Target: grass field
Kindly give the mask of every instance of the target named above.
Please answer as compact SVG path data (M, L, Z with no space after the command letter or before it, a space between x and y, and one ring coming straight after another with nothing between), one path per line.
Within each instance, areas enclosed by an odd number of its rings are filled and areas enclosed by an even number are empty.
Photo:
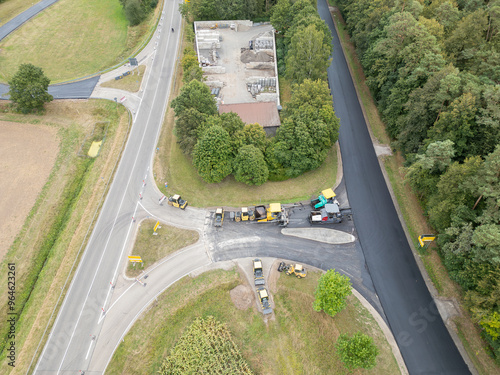
M166 194L180 194L193 206L203 207L251 205L276 201L287 203L310 199L324 189L335 186L337 175L337 147L332 148L322 166L315 170L306 173L296 178L278 182L267 182L260 186L250 186L237 182L231 175L218 184L209 184L203 181L192 164L191 160L182 153L173 134L174 120L173 110L169 108L165 117L159 142L160 151L156 154L154 167L156 180L159 189ZM171 99L178 95L182 78L180 66L176 71L175 83L172 93ZM282 97L290 97L290 83L280 81L284 90ZM185 38L181 50L183 50L187 42ZM168 191L163 185L168 181Z
M132 277L138 276L141 272L168 255L178 250L197 242L199 238L198 232L193 230L187 230L178 228L164 224L160 224L156 231L157 235L153 235L153 231L157 221L155 220L145 220L141 222L131 255L140 256L143 262L135 264L129 264L127 270L127 276Z
M396 152L393 156L384 157L384 166L403 218L415 249L420 248L416 237L423 233L432 233L419 202L408 183L405 181L404 160L400 153ZM389 144L390 140L385 131L385 125L381 120L369 90L365 83L365 78L354 48L344 27L344 22L339 13L335 12L333 14L343 47L353 75L354 81L361 99L373 135L381 143ZM456 326L456 331L476 368L480 374L499 374L499 368L487 353L485 344L481 338L478 326L474 324L469 313L461 307L459 316L453 318L453 322ZM446 299L453 298L463 305L463 292L458 285L451 280L435 248L431 246L427 251L419 251L418 255L421 259L429 277L440 296ZM335 5L333 0L330 4Z
M0 27L27 9L32 6L32 2L24 0L9 0L0 4Z
M230 291L243 283L253 297L254 293L235 271L218 271L203 274L195 278L185 277L162 294L155 305L132 328L118 348L106 371L107 374L155 374L161 363L182 333L198 317L214 316L218 321L227 324L234 341L253 370L257 374L349 374L340 362L334 350L334 345L339 334L361 331L372 336L381 353L377 359L377 366L370 371L356 370L350 374L398 374L398 369L389 346L382 333L369 314L354 297L348 298L348 307L333 319L324 313L317 313L312 309L313 293L320 274L311 272L306 279L300 280L280 274L275 286L270 288L275 304L275 317L265 322L262 315L258 312L254 301L250 307L243 310L236 308L230 295Z
M7 269L6 263L13 261L16 265L16 313L20 314L16 328L16 368L7 366L4 351L0 360L0 373L26 373L46 326L54 322L49 320L53 309L61 304L60 293L70 285L66 282L74 271L73 266L80 256L87 239L86 234L96 218L94 214L101 204L127 136L129 127L128 113L120 105L117 109L114 103L99 100L83 101L66 101L56 101L46 105L45 116L21 115L9 112L7 103L0 103L0 121L49 127L55 129L60 140L60 150L47 182L43 188L19 233L2 262L2 268ZM99 156L94 159L81 158L77 154L85 138L99 121L109 121L109 128ZM0 307L0 313L7 317L5 300ZM7 273L3 272L0 276L1 281L7 286ZM6 324L2 324L2 340ZM43 348L43 339L39 348Z
M119 0L60 0L25 24L18 30L0 42L0 81L7 82L15 73L21 63L31 63L42 68L44 72L53 83L93 74L119 63L129 56L143 38L147 37L148 31L155 19L153 17L143 25L132 28L128 26Z

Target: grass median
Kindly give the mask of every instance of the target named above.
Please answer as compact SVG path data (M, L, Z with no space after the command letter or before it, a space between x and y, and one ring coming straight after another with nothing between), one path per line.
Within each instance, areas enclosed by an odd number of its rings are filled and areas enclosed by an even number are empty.
M275 303L275 317L265 321L257 310L253 288L244 284L238 272L217 270L203 274L195 278L185 277L168 289L131 329L119 346L106 370L106 374L155 374L159 367L185 329L198 317L214 316L217 320L227 325L235 342L255 374L326 374L330 373L349 374L340 362L333 346L341 333L351 334L359 330L373 337L380 351L375 368L369 371L357 370L355 374L398 374L399 370L390 348L382 333L371 316L354 297L350 297L346 308L333 319L323 312L317 313L312 309L313 295L320 273L310 272L307 278L301 280L281 274L271 295ZM229 292L235 288L245 286L253 302L246 309L237 309Z
M155 232L154 230L157 224L157 220L144 220L140 225L131 255L141 257L143 263L132 263L128 265L126 273L128 277L135 277L139 275L145 270L156 262L180 249L181 249L197 242L199 238L198 232L193 230L187 230L178 228L164 224L159 223Z

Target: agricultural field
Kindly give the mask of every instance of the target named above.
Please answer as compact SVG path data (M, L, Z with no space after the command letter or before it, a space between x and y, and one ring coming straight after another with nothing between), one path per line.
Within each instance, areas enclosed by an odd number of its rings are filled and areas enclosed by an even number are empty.
M16 190L9 190L8 208L2 200L3 214L16 202L23 204L25 197L31 199L23 209L25 213L23 217L16 218L16 226L9 228L15 239L2 259L2 267L6 269L8 263L16 263L16 311L20 317L16 329L16 344L18 352L16 371L25 372L40 342L45 327L53 322L50 317L62 292L69 286L67 282L74 271L73 266L81 255L87 232L93 226L96 211L101 204L113 175L129 130L128 113L121 107L116 107L114 103L100 100L66 100L52 102L46 105L45 115L22 115L11 112L8 102L0 102L0 112L1 150L6 152L9 163L1 167L2 173L11 173L9 179L20 187ZM98 124L104 122L109 124L102 133L103 141L98 157L88 158L84 149ZM25 169L12 168L12 164L16 165L15 154L25 165ZM2 369L10 369L2 355L0 359ZM6 316L6 299L0 307L0 312ZM8 325L2 324L0 333L2 338ZM0 276L6 286L7 272ZM16 148L18 155L8 143L9 139ZM21 139L15 134L23 130ZM32 149L24 151L23 144ZM30 186L34 191L25 193Z
M1 193L0 198L0 254L0 260L3 258L25 220L47 180L55 162L59 149L59 143L56 127L0 121L0 189Z

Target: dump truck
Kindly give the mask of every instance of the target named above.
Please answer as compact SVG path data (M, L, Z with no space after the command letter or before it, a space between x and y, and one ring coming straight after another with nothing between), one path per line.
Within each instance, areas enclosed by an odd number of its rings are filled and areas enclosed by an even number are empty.
M182 199L180 195L176 194L174 195L169 197L168 199L168 203L169 205L183 209L185 209L188 203L187 201Z
M224 212L223 208L217 208L215 214L214 226L217 227L222 227L223 222L224 218Z
M290 265L286 265L285 267L285 271L286 275L295 275L298 279L306 277L307 273L305 268L302 265L298 264L292 264Z
M254 280L255 286L262 285L266 284L265 283L262 265L262 261L259 259L255 259L253 260L253 264Z
M270 306L269 300L269 296L267 290L263 287L257 289L257 293L263 310L263 314L266 315L272 313L272 309Z
M329 203L334 203L334 202L336 195L333 190L333 189L329 188L322 191L318 198L311 200L311 206L316 209L320 208L324 206Z

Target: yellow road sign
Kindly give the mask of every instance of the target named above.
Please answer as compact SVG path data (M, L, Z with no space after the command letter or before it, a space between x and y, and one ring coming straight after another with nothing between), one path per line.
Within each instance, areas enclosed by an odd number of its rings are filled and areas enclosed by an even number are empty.
M154 227L154 231L155 233L160 223L158 220L156 224Z
M419 242L421 247L424 247L426 241L427 242L431 242L435 240L436 236L431 234L430 234L419 235L418 240Z
M129 261L132 262L143 262L140 256L128 256Z

